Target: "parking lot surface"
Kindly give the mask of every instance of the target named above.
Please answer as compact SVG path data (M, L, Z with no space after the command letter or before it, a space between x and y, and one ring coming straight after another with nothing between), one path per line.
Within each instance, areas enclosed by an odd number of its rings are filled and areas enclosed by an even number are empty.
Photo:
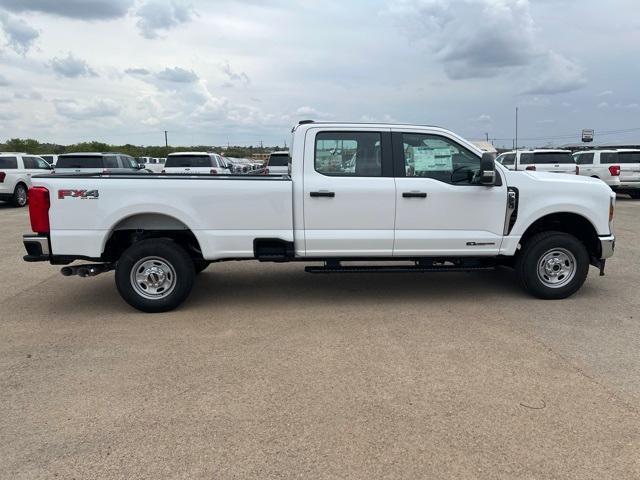
M117 295L112 272L92 279L64 278L49 264L28 265L22 262L21 234L28 231L27 210L0 205L0 477L8 479L56 478L257 478L413 478L640 479L640 202L619 198L617 213L617 250L602 279L593 268L583 289L571 299L555 302L535 300L521 291L509 269L480 273L311 276L298 264L226 263L212 266L198 278L192 297L179 311L149 316L130 309Z

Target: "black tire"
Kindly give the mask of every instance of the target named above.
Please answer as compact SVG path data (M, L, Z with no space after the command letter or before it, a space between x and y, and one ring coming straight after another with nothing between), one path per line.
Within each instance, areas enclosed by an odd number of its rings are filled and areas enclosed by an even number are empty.
M27 192L28 192L27 188L24 184L20 183L15 187L12 199L12 204L16 207L21 208L26 206L28 202Z
M210 262L206 261L202 259L195 259L193 260L195 272L196 276L205 270L210 266Z
M590 264L589 255L585 246L574 236L561 232L550 231L537 234L528 239L519 253L516 262L516 273L524 289L537 298L553 300L568 298L580 289L587 277Z
M141 311L149 313L155 313L171 311L181 305L188 297L193 287L195 272L194 264L191 258L181 246L171 240L161 239L149 239L134 244L125 251L117 262L115 277L117 289L124 300L133 307ZM134 270L145 280L136 281Z

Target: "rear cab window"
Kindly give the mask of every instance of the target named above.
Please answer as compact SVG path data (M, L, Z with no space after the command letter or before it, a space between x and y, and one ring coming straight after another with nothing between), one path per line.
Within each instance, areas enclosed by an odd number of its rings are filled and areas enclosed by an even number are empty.
M271 154L270 158L269 159L269 166L281 167L285 167L289 165L290 159L289 154L279 153L277 154Z
M212 159L207 155L177 155L175 156L169 156L165 164L165 167L170 168L208 168L212 167Z

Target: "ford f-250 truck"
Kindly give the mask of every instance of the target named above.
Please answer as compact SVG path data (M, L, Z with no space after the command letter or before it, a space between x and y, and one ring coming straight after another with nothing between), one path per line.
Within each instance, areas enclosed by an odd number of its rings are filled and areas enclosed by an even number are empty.
M63 275L92 276L114 269L116 285L125 302L146 313L173 310L189 296L196 275L213 262L236 260L325 262L306 269L311 273L373 272L445 272L490 269L502 264L513 267L525 290L542 299L568 298L582 286L591 264L604 272L605 260L614 253L613 221L616 195L601 181L580 176L509 170L496 163L494 158L448 130L435 127L404 125L323 123L304 121L292 129L291 176L105 175L44 175L34 179L30 194L30 215L33 234L25 235L26 261L48 261L56 265L69 265L78 259L94 263L63 267Z

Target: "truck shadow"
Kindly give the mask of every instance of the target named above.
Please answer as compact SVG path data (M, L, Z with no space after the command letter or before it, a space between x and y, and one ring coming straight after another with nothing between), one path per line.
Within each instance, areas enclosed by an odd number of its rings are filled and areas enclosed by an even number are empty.
M431 300L448 301L480 302L488 298L531 298L520 289L512 270L504 268L486 272L456 273L408 273L312 275L304 272L303 266L285 267L255 266L251 269L221 272L214 265L198 277L187 307L210 305L241 306L248 303L254 306L258 303L269 304L279 303L285 308L289 303L322 304L341 304L420 301L427 303Z

